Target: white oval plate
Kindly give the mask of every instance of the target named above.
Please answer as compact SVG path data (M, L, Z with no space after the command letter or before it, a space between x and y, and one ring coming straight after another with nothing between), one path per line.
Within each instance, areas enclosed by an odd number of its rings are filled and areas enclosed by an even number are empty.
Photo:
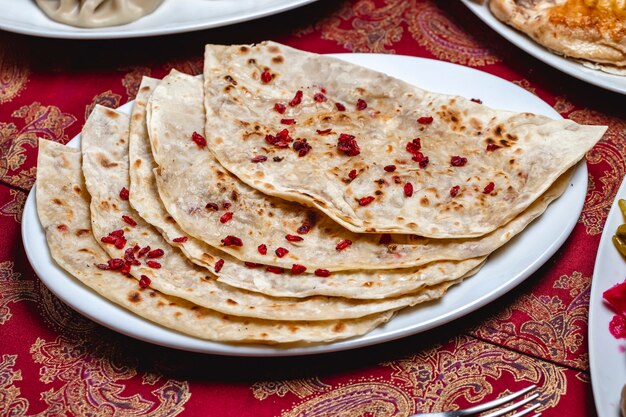
M619 198L626 199L626 180L624 180L619 189L608 216L598 249L592 281L590 296L589 327L588 331L591 378L593 391L598 417L620 417L620 397L622 388L626 382L626 340L614 338L609 331L609 324L614 314L603 300L602 293L613 286L626 280L626 263L612 243L612 237L615 233L618 226L625 222L618 205Z
M498 20L489 10L487 2L480 4L472 0L461 0L465 5L471 11L484 22L503 37L518 47L536 58L553 67L576 78L597 86L619 93L626 94L626 76L613 75L602 71L589 68L574 60L568 59L552 52L537 43L529 37L522 33Z
M157 344L180 349L216 354L250 356L286 356L338 351L376 344L412 335L442 325L471 312L503 295L527 278L552 256L567 238L575 225L583 206L587 189L587 170L584 162L579 164L565 193L521 234L491 256L479 273L454 287L439 301L401 311L397 316L385 325L363 336L333 343L289 348L255 345L241 345L214 343L183 335L142 319L103 299L67 274L51 259L46 243L44 233L37 217L34 188L30 193L25 206L22 224L22 235L28 259L45 285L62 300L84 315L110 328L130 336ZM528 111L559 119L560 115L542 100L522 88L492 75L469 68L444 62L413 57L377 54L337 54L336 57L386 73L432 91L482 99L485 104L492 107L521 112ZM130 113L132 102L118 109ZM69 145L78 147L80 138L76 136Z
M311 3L317 0L165 0L163 4L151 14L125 25L91 29L74 27L53 21L38 8L34 0L0 0L0 29L23 34L54 38L77 39L105 39L153 36L193 31L223 26L255 19L279 13Z

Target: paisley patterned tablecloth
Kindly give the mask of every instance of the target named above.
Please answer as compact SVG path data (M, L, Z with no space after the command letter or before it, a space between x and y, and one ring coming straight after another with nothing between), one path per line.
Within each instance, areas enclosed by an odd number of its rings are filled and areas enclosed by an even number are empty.
M626 170L626 119L624 97L575 80L521 52L483 24L458 2L423 0L321 0L298 10L226 28L158 38L105 41L74 41L41 39L0 32L0 416L178 416L406 416L416 412L456 408L495 397L501 392L534 383L540 385L543 416L595 416L590 383L587 342L589 292L596 250L610 205ZM187 353L154 346L114 333L77 314L52 295L41 283L26 260L19 231L24 202L36 176L36 137L64 143L78 133L95 103L116 107L134 98L142 75L161 77L173 68L192 74L201 73L204 43L246 43L271 39L307 50L323 53L354 51L412 55L448 61L495 74L535 93L565 117L581 123L609 125L609 132L588 154L589 190L583 212L570 238L552 259L514 291L477 312L438 329L390 343L348 352L293 358L233 358Z

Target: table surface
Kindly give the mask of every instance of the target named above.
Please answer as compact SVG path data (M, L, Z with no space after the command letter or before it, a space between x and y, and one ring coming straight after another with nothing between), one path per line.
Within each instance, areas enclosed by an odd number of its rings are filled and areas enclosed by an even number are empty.
M623 97L564 75L512 46L472 15L461 3L442 0L321 0L297 10L230 27L165 37L103 41L73 41L36 38L0 32L0 416L60 415L163 416L188 415L245 416L407 416L419 411L437 411L466 406L533 383L541 387L542 416L595 416L588 366L587 329L590 284L597 247L610 205L626 171L626 112ZM389 343L353 351L296 358L233 358L187 353L151 345L117 334L84 318L56 299L41 283L27 262L20 235L20 222L26 196L36 177L36 137L64 143L79 133L94 104L116 107L134 98L142 76L162 77L172 69L194 74L201 73L204 43L249 43L269 39L318 53L357 52L395 53L444 60L491 73L526 88L555 108L561 115L580 123L609 125L607 135L588 153L589 189L583 211L571 236L552 259L514 291L476 312L441 328Z

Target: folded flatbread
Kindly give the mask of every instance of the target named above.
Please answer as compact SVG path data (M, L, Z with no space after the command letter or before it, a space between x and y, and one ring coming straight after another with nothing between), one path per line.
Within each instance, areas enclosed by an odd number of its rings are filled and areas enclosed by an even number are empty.
M99 246L91 231L89 195L82 176L80 151L50 141L40 140L36 191L37 209L52 256L57 263L70 274L105 298L150 321L195 337L217 341L275 343L314 342L330 341L366 333L392 317L391 312L354 320L303 322L284 322L253 319L227 315L201 307L180 298L165 295L151 288L140 288L136 280L110 270L100 270L96 265L105 264L111 259Z
M439 260L463 260L486 256L505 243L545 210L548 204L564 191L569 177L564 177L519 216L504 226L483 237L470 239L431 239L408 235L385 236L350 232L319 211L264 194L244 184L222 167L207 148L199 148L192 140L193 133L203 130L205 118L202 102L202 81L181 73L171 73L154 90L147 109L148 127L154 160L159 168L155 171L160 197L167 212L186 233L241 260L290 268L294 263L304 265L311 271L321 268L333 271L355 269L385 269L424 265ZM242 246L227 246L221 241L230 235L241 238ZM278 257L275 251L282 246L290 252L283 257ZM220 221L226 213L233 213L232 219L224 223ZM352 244L341 250L337 249L339 243L348 241ZM300 237L301 241L287 241L287 235ZM267 254L259 253L259 245L267 246ZM309 225L305 234L301 232L303 225ZM206 206L209 203L217 205L217 209Z
M354 318L413 305L441 297L449 286L463 274L450 277L443 275L439 281L445 283L435 287L424 288L397 298L365 301L338 297L317 296L304 298L277 298L233 287L216 281L214 275L206 269L192 263L176 248L170 246L163 238L158 231L142 219L126 200L120 197L120 190L129 187L128 141L129 116L97 105L85 125L82 134L83 170L88 191L92 197L91 204L92 229L104 250L113 258L126 260L131 250L131 259L137 263L129 272L139 280L146 275L151 281L151 286L163 293L184 298L199 305L228 314L276 320L322 320ZM121 248L101 240L116 230L123 230L127 245ZM133 248L151 248L141 259L138 254L140 249ZM159 250L158 256L150 255ZM241 272L247 272L245 266Z
M74 26L86 28L114 26L129 23L153 12L164 0L36 0L37 5L52 19L56 21Z
M607 127L579 125L569 120L552 120L544 116L495 110L464 98L431 93L384 74L331 57L300 51L271 41L252 46L241 45L231 46L207 45L205 53L205 79L206 139L209 147L222 166L247 184L267 194L318 208L348 229L358 232L412 233L433 238L466 238L484 235L504 225L532 204L562 174L584 157L585 153L602 137Z
M218 277L218 281L274 296L303 297L314 295L327 295L363 299L372 299L396 296L448 281L455 281L480 265L484 259L483 257L461 261L439 261L419 267L391 270L357 270L337 272L328 277L314 276L313 271L295 276L288 269L280 274L269 272L261 265L246 266L244 262L225 253L185 233L167 212L160 199L153 170L156 166L151 151L145 123L147 101L159 81L144 77L137 96L131 117L129 150L130 162L130 188L129 201L141 217L160 231L163 237L172 245L177 247L194 263L208 268ZM217 271L215 265L221 258L224 262Z

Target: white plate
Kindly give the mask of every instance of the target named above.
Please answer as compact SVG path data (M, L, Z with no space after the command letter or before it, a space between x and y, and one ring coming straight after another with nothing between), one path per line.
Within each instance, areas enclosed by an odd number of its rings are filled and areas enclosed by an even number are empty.
M155 12L138 20L125 25L102 28L85 29L62 24L52 20L39 9L34 0L0 0L0 29L25 34L45 37L73 39L107 39L152 36L186 32L222 26L250 20L286 11L315 1L317 0L166 0Z
M588 333L591 376L593 391L598 417L616 417L620 416L619 405L621 390L626 381L626 340L614 338L609 331L609 323L614 315L602 298L603 292L626 279L626 263L612 243L612 238L618 226L625 222L617 203L620 198L626 199L626 180L623 180L605 224L596 259L592 282L590 298L589 325Z
M586 82L620 93L626 94L626 76L620 76L611 74L598 70L588 68L576 61L568 59L554 53L540 45L527 36L511 27L498 20L489 10L487 2L483 4L479 4L471 0L461 0L467 7L485 23L502 36L521 49L547 64L561 71Z
M43 232L36 213L35 192L31 191L25 206L22 227L22 234L27 255L40 278L58 297L83 314L104 325L127 335L154 343L180 349L225 355L270 356L300 355L345 350L384 342L400 338L442 325L471 312L505 294L534 272L555 253L568 236L576 223L584 203L587 187L587 171L585 163L580 163L576 170L570 186L561 198L551 204L545 213L521 234L491 256L479 273L451 289L441 301L403 311L387 324L363 336L329 344L284 349L268 346L251 346L213 343L182 335L146 321L106 301L62 271L50 257ZM465 67L439 61L403 56L372 54L338 54L339 58L387 73L433 91L460 95L470 98L481 98L486 105L519 112L530 111L557 119L561 116L543 101L520 87L489 74ZM132 102L121 107L121 111L130 112ZM78 146L78 137L71 142L71 146Z

